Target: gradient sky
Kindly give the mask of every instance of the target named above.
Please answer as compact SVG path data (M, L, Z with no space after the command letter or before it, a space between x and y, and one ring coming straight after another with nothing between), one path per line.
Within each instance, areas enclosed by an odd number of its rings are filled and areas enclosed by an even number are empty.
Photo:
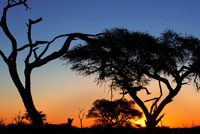
M101 32L107 28L119 27L126 28L130 30L146 32L158 37L164 30L171 29L179 33L200 37L200 17L199 13L200 7L200 0L167 0L165 1L157 0L92 0L30 0L27 2L32 9L27 11L22 6L11 9L8 15L8 24L13 34L17 39L19 44L23 44L27 43L26 33L27 29L26 24L29 18L36 19L43 16L43 21L33 26L33 40L49 40L58 35L67 33L78 32L93 34ZM34 70L32 74L32 92L34 101L37 108L47 114L48 119L47 121L51 123L66 123L68 117L74 118L73 125L80 126L78 118L79 108L84 108L86 113L96 99L106 98L110 98L109 89L105 86L97 86L94 82L94 77L88 77L78 76L77 73L70 71L69 66L65 66L63 61L55 60L40 68ZM162 113L167 113L163 119L163 124L172 127L182 127L196 125L200 125L200 93L196 92L193 85L185 86L175 98L173 102L168 105ZM19 111L24 112L24 107L20 97L14 85L11 80L6 66L0 57L0 117L6 118L6 122L11 123L14 116ZM0 29L0 48L7 54L9 54L10 50L9 42ZM21 73L21 77L23 80L23 59L23 54L18 57L19 63L18 67ZM63 44L63 39L60 39L51 47L49 53L52 50L56 50ZM156 90L158 87L157 83L152 83L149 87L155 89L155 96L160 94ZM91 123L91 120L83 119L83 125L88 127ZM0 14L2 14L2 10L6 0L0 0ZM116 92L115 98L119 98L118 92Z

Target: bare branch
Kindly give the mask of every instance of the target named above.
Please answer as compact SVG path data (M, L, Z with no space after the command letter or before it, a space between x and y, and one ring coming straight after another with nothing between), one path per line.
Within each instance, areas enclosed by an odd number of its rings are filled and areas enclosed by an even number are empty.
M48 43L44 50L43 51L38 57L39 59L45 54L49 47L53 42L59 38L69 36L71 34L64 34L62 35L56 36L54 39L49 42Z
M64 34L56 37L51 41L49 42L44 50L38 57L39 61L36 61L32 63L32 68L38 67L43 65L47 63L48 63L48 62L60 57L64 54L65 54L69 47L71 43L74 39L79 38L85 41L89 41L87 42L94 40L94 39L88 37L94 37L99 36L105 33L95 34L96 35L88 34L77 33L73 33L71 34ZM64 43L61 49L55 52L54 52L42 59L41 58L46 52L48 49L50 45L51 44L57 39L61 37L66 37L67 35L68 37Z
M161 96L150 99L144 101L144 102L155 101L152 105L150 110L150 114L153 114L151 113L157 109L157 104L158 102L161 98L163 94L162 91L161 82L159 81L160 95Z
M184 66L182 66L178 71L178 73L180 73L185 70L189 70L191 68Z
M159 97L155 99L155 101L152 105L151 107L150 114L153 114L151 113L157 109L157 104L160 99L161 99L162 95L163 95L162 90L161 82L159 81L160 95Z
M38 57L36 51L38 48L38 47L34 49L33 50L35 59L38 60Z
M0 50L0 54L3 59L7 64L8 62L8 60L4 53Z
M158 97L157 97L143 101L146 102L153 101L158 99Z
M24 5L26 7L26 11L27 9L31 9L30 8L27 3L27 0L19 0L17 3L16 0L8 0L7 8L11 8L19 5Z
M7 12L10 7L9 3L3 10L3 14L0 22L0 26L2 27L3 31L8 38L11 42L12 46L12 51L8 59L11 60L15 61L16 60L17 50L16 52L17 48L17 42L13 35L11 33L7 25L7 19L6 21L7 16Z
M153 78L159 81L162 81L167 87L170 92L173 92L173 89L170 84L168 80L162 77L161 77L157 74L152 74L148 72L145 72L145 73L148 77Z
M49 42L43 51L38 57L39 59L45 54L49 47L53 42L59 38L69 36L75 36L73 35L77 36L72 39L75 40L77 39L75 38L79 38L83 40L88 41L93 40L87 37L93 37L102 35L105 33L94 34L96 35L88 34L76 33L72 33L70 34L64 34L57 36Z
M29 24L26 26L28 26L28 30L27 34L29 43L30 44L29 49L30 47L29 52L25 60L25 63L28 64L29 64L29 60L32 54L32 46L33 48L32 43L31 33L32 27L32 23L30 19L29 20Z
M147 88L145 87L142 88L145 89L145 90L148 96L149 95L151 94Z
M134 90L128 90L129 94L140 107L143 111L146 117L148 117L150 114L147 108L142 100L137 96L135 92L132 91Z
M28 30L27 34L29 43L30 44L29 47L30 49L28 54L25 60L25 63L28 64L29 64L29 60L32 54L33 50L32 39L31 35L32 25L38 23L42 21L42 18L38 18L40 19L34 20L29 19L29 24L26 26L28 26ZM35 53L36 48L34 51L34 55L37 61L36 51Z
M121 99L124 99L126 94L130 93L127 91L124 90L126 89L122 89L122 93L119 94L123 94L122 95Z
M34 24L38 23L42 21L42 18L39 18L39 19L32 21L34 20L29 19L30 24Z
M82 127L83 123L82 125L83 121L83 120L85 113L83 111L85 110L83 109L79 109L79 113L78 117L80 121L81 129L83 126Z
M36 47L41 44L46 44L50 42L47 41L37 41L33 44L32 45L33 48ZM21 51L29 47L30 47L31 44L27 44L17 49L17 51Z
M160 116L156 121L157 123L161 121L165 114L164 114Z

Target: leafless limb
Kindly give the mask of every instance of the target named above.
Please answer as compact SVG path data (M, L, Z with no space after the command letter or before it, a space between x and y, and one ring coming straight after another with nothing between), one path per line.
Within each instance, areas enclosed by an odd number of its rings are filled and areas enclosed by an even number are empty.
M59 35L52 40L50 41L33 41L31 35L32 25L39 23L43 19L41 18L34 20L29 19L29 21L27 25L28 29L27 33L28 43L24 45L21 47L18 46L18 43L15 37L10 30L7 23L7 18L8 10L17 6L24 5L28 10L27 0L6 0L7 4L3 9L2 16L0 19L0 28L1 26L3 32L10 42L11 46L11 52L7 56L3 50L0 50L0 55L8 66L9 73L14 83L18 90L23 101L25 107L29 113L34 125L39 126L43 126L43 121L40 114L35 107L33 101L31 91L31 74L33 69L37 67L39 67L55 59L59 58L64 55L67 51L70 45L73 40L80 39L88 42L93 40L95 39L91 37L93 37L101 35L101 34L92 35L88 34L76 33ZM27 54L25 58L24 77L24 82L21 81L23 80L19 76L17 65L18 64L17 59L18 53L24 50L24 48L28 50ZM50 54L44 57L45 54L50 45L56 40L62 37L66 37L66 39L62 46L58 51L54 51ZM37 49L40 47L38 46L43 44L44 44L46 45L44 49L41 53L37 54ZM35 58L34 60L30 62L31 57ZM84 114L81 116L81 121L83 120Z
M150 114L153 114L151 113L157 109L157 104L161 98L163 94L162 92L162 88L160 80L159 82L160 94L160 95L161 96L157 97L144 101L145 102L154 101L154 102L151 107L150 112Z
M19 0L18 2L15 0L8 0L7 7L9 8L23 4L26 9L26 10L30 9L30 8L27 3L27 0Z
M34 41L36 42L32 44L27 44L17 49L17 51L21 51L31 46L29 45L32 45L33 48L36 47L41 44L46 44L50 42L48 41Z
M184 66L182 66L178 71L178 73L180 73L185 70L189 70L191 68Z
M45 54L49 47L53 42L59 38L69 36L71 34L65 34L57 36L54 38L49 42L47 44L45 48L42 52L38 57L39 60L44 54Z
M3 59L7 64L8 60L4 53L0 50L0 54Z
M29 43L30 44L29 47L30 49L28 54L25 60L25 63L28 64L29 64L29 60L32 54L33 50L33 44L32 46L33 42L32 44L32 39L31 35L32 25L38 23L42 21L42 18L39 18L39 19L32 21L34 20L29 19L29 24L27 24L28 30L27 34ZM37 55L35 50L34 49L34 54L36 59L37 59L36 56Z
M33 50L34 56L36 60L38 60L38 56L37 55L36 50L40 48L38 47L34 49Z
M162 82L166 85L169 91L169 92L173 92L173 89L170 84L168 80L162 77L161 77L157 74L152 74L148 72L145 72L145 73L147 76Z
M160 122L163 117L164 117L165 113L161 115L156 121L157 123Z

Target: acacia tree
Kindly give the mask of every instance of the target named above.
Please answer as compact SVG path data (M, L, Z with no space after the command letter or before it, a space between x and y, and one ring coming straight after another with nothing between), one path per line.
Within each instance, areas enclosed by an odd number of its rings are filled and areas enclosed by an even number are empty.
M129 94L132 98L139 106L143 111L146 118L146 124L147 128L155 128L159 121L163 118L164 114L160 115L161 112L166 105L171 102L181 89L183 85L193 82L199 90L200 62L200 43L199 39L189 36L182 36L172 31L165 31L160 37L156 38L146 33L136 32L131 32L125 29L113 29L109 30L106 30L104 34L96 38L96 41L88 42L86 44L77 46L64 55L63 59L68 60L72 65L71 69L77 71L83 75L89 75L96 74L96 79L98 83L110 81L110 86L113 88L122 90L122 95ZM148 89L147 86L153 80L159 81L158 82L160 92L160 96L144 101L136 94L144 88L148 96L152 89ZM168 93L164 99L163 95L163 90L162 85L166 85ZM149 101L153 102L150 108L149 108L144 103Z
M33 41L32 36L32 26L42 21L42 18L36 19L38 20L33 20L29 19L27 26L28 31L27 34L28 43L23 45L19 44L15 37L10 30L7 24L7 16L8 12L10 9L20 5L25 6L26 9L29 9L27 2L27 0L7 0L7 5L4 7L1 19L0 20L0 27L2 28L3 32L8 39L9 39L11 46L11 50L10 54L6 55L4 51L0 49L0 55L5 63L7 64L9 73L15 85L18 90L28 114L28 115L32 121L33 125L38 126L43 126L43 118L44 114L40 114L35 107L32 97L31 92L31 74L33 69L40 67L46 64L51 61L60 57L67 51L69 47L71 42L76 39L89 40L93 38L89 36L94 36L96 35L92 35L77 33L65 34L57 36L50 41L45 41L39 40ZM19 73L17 67L18 63L17 57L20 53L24 53L25 57L24 59L18 59L24 61L24 66L25 64L24 71L24 83L22 80L19 76ZM61 37L67 38L60 49L49 54L47 51L51 44L52 44L59 38L63 38ZM42 50L41 46L42 44L44 48ZM36 51L40 49L40 52Z
M120 127L125 126L132 121L130 121L131 119L140 118L142 117L142 113L136 109L135 109L134 105L135 105L134 101L129 101L125 99L121 99L113 101L111 101L103 99L99 100L98 98L93 104L93 106L88 112L87 118L96 118L95 123L95 125L100 126L98 125L105 127Z

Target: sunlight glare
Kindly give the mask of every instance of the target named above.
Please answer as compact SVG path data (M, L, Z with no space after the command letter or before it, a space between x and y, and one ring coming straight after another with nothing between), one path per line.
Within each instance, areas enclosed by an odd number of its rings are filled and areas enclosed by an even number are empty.
M131 121L134 127L135 125L136 124L141 125L141 127L145 127L146 126L145 123L145 118L143 116L142 118L137 120L131 119Z

